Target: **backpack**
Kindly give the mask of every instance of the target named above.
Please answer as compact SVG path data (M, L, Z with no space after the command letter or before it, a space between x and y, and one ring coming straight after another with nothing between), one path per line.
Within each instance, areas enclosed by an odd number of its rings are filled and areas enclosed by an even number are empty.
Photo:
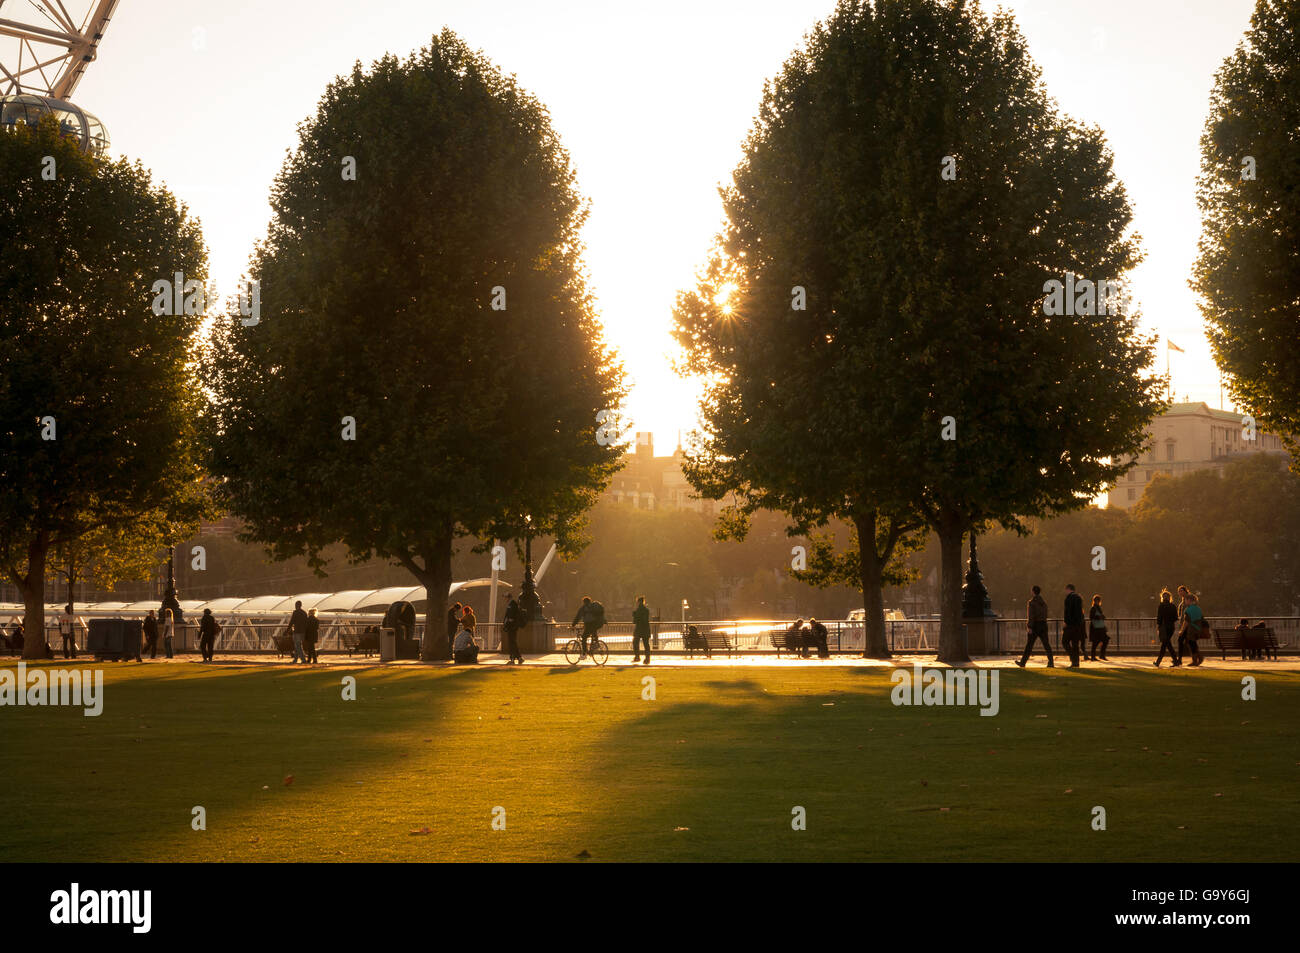
M587 620L594 629L598 629L603 628L606 622L605 611L603 604L597 601L593 601L589 606Z

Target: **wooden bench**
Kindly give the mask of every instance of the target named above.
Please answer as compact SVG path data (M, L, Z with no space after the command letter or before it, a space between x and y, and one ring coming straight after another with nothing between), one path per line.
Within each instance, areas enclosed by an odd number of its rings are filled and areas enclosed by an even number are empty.
M1253 628L1244 632L1234 629L1212 629L1216 647L1221 651L1221 660L1226 660L1227 651L1239 652L1242 659L1247 659L1250 651L1259 649L1266 659L1278 660L1278 645L1272 629L1266 628L1259 629Z
M378 633L370 632L346 633L341 636L341 643L350 656L357 652L363 652L367 658L379 651L379 643Z
M713 651L725 651L730 658L733 648L730 639L725 632L715 631L713 632L703 632L693 636L688 632L683 634L683 648L686 652L688 658L693 658L696 651L703 651L706 657L712 657Z
M819 652L820 648L810 629L804 628L794 635L787 630L774 631L770 633L770 640L777 653L778 659L783 650L800 656L804 650ZM829 633L828 635L828 651L829 649Z

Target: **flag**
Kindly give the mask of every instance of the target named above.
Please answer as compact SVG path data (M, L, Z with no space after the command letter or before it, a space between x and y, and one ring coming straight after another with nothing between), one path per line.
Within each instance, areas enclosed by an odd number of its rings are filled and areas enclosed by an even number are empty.
M1170 350L1175 351L1181 353L1186 353L1183 349L1174 343L1169 339L1167 339L1167 346Z

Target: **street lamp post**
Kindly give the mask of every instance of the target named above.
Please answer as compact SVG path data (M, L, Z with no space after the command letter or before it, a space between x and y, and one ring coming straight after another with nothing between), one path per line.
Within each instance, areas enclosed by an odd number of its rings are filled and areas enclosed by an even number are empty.
M541 601L537 592L531 562L531 542L533 534L533 524L530 516L525 516L526 529L525 546L525 568L524 577L520 587L519 606L528 621L524 628L523 644L530 650L535 652L543 650L534 634L535 632L545 632L545 628L533 629L534 622L543 625L541 618Z
M992 650L996 616L991 607L991 600L979 568L976 544L976 535L972 530L966 584L963 588L962 616L967 635L968 652L973 655L986 654Z
M161 605L160 619L165 619L166 610L172 610L174 623L178 626L183 622L182 611L177 596L175 585L174 564L175 545L169 547L168 570L166 587Z

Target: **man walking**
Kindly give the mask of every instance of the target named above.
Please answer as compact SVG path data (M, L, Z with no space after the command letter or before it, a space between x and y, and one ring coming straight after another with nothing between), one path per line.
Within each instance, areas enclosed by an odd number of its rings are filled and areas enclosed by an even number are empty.
M1077 593L1073 584L1066 584L1067 593L1064 605L1064 622L1063 641L1071 659L1071 668L1079 667L1085 632L1085 620L1082 599Z
M1187 586L1180 585L1177 589L1179 600L1177 607L1177 618L1176 622L1178 634L1177 647L1175 658L1175 664L1180 665L1184 656L1188 650L1188 642L1186 636L1186 628L1184 624L1186 609L1190 601L1191 593Z
M1160 641L1160 646L1157 658L1154 663L1155 667L1159 667L1167 651L1173 665L1177 666L1181 664L1181 659L1171 643L1178 622L1178 612L1172 601L1172 597L1168 589L1162 589L1156 619L1157 627Z
M523 659L518 646L518 631L524 625L523 612L516 598L512 597L508 602L503 619L503 625L509 657L508 664L523 664Z
M650 664L651 658L650 635L650 611L646 605L644 596L638 596L637 604L632 613L633 633L634 664L640 661L640 649L644 642L645 655L644 664Z
M1054 659L1048 636L1047 604L1041 596L1041 588L1036 585L1032 587L1033 595L1027 603L1026 614L1028 622L1028 639L1023 655L1016 663L1019 667L1024 668L1032 653L1036 640L1041 639L1048 660L1047 667L1054 667Z
M64 612L59 618L58 624L62 642L62 649L65 659L76 659L74 629L73 607L70 602L64 607Z
M293 656L291 664L301 662L305 664L307 660L304 651L303 643L308 617L302 606L301 600L295 602L295 609L292 614L289 625L289 633L292 637L293 649Z
M220 629L220 626L209 608L205 608L199 624L201 657L203 662L209 662L213 661L215 639Z

